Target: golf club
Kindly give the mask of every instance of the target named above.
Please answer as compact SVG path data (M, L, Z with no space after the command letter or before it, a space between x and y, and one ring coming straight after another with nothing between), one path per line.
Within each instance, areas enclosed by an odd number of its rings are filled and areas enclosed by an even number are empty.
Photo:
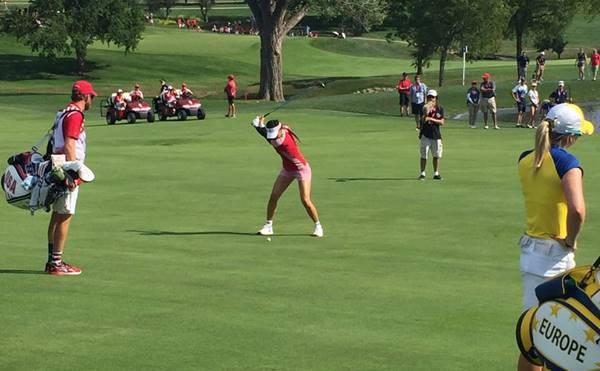
M308 87L305 91L295 96L294 99L287 100L283 102L272 110L264 114L263 117L266 117L272 113L277 111L283 108L289 103L305 95L311 91L312 90ZM315 86L317 86L321 88L325 88L326 84L325 82L319 81L318 81Z

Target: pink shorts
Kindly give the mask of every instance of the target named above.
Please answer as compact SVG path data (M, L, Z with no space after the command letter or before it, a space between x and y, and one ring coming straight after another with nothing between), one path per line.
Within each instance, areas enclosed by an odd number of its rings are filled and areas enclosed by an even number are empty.
M300 181L311 181L312 176L312 172L310 167L308 164L304 166L302 170L291 171L284 168L281 171L279 175L282 176L289 178L295 178Z

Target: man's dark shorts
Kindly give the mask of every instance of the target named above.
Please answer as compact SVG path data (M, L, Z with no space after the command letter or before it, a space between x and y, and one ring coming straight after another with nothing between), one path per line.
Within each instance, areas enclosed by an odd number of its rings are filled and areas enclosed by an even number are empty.
M407 94L401 93L399 95L399 104L402 106L408 106L410 102L409 97Z
M235 97L231 95L229 95L227 96L228 104L233 104L235 99Z
M424 103L416 104L418 103L413 103L411 104L412 114L421 116L423 115L423 111Z
M526 110L526 103L524 102L517 102L517 111L520 112L524 113Z

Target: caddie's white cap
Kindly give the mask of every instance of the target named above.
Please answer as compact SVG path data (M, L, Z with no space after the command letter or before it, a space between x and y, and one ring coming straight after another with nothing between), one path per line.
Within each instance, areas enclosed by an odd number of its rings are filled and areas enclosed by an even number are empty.
M539 53L542 55L545 55L545 52L543 51Z
M562 81L558 81L558 86L565 86L565 85L564 81L560 80Z
M432 89L428 91L427 96L436 97L438 96L438 94L436 90L435 90Z
M266 132L267 130L266 137L268 140L277 138L278 133L281 128L281 123L277 120L272 120L266 123Z
M564 103L554 106L548 113L546 118L554 121L552 132L560 134L575 135L579 136L582 135L591 135L594 131L594 125L589 121L585 119L583 112L579 106L568 103Z

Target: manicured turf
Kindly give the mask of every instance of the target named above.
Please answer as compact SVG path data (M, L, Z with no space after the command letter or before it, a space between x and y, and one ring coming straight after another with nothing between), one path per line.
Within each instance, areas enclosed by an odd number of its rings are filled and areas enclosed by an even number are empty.
M301 149L313 167L313 195L327 233L323 239L311 238L312 225L300 204L295 185L281 199L272 242L252 234L262 225L267 198L280 164L278 157L248 124L253 115L268 110L273 103L241 102L238 120L221 118L226 108L218 90L206 95L207 120L107 126L98 114L98 101L87 117L89 155L87 163L97 174L97 182L83 186L66 253L66 260L84 268L83 276L58 278L40 274L45 260L47 215L41 212L33 217L4 203L0 208L2 259L0 263L0 368L8 370L424 370L512 370L518 353L513 330L520 311L520 285L517 240L524 227L524 213L516 171L516 157L533 143L533 131L506 128L500 131L469 130L463 122L450 121L443 131L445 156L441 163L443 182L426 181L416 182L418 163L417 139L412 120L393 116L392 94L363 97L343 93L358 88L361 82L386 78L411 62L382 58L353 57L316 49L307 40L293 39L286 44L286 70L291 80L361 75L353 86L351 79L333 81L321 94L291 104L275 116L290 123L302 140ZM100 47L89 54L101 67L88 74L104 95L118 84L129 85L138 80L153 88L160 76L217 89L231 70L242 77L242 85L256 84L258 43L247 37L186 34L177 39L174 32L157 29L148 33L138 53L126 56ZM2 77L0 157L4 158L33 144L50 125L54 111L66 102L71 75L55 73L25 79L32 65L11 68L19 78ZM584 138L573 148L585 168L588 221L581 237L578 263L589 264L596 257L600 226L596 185L600 183L597 137ZM463 87L445 87L449 105L459 107ZM1 38L0 51L29 59L14 43ZM494 69L508 87L513 68L501 63ZM361 103L368 114L353 113ZM211 48L220 43L226 54ZM194 48L181 49L190 39ZM585 89L596 88L586 81Z

